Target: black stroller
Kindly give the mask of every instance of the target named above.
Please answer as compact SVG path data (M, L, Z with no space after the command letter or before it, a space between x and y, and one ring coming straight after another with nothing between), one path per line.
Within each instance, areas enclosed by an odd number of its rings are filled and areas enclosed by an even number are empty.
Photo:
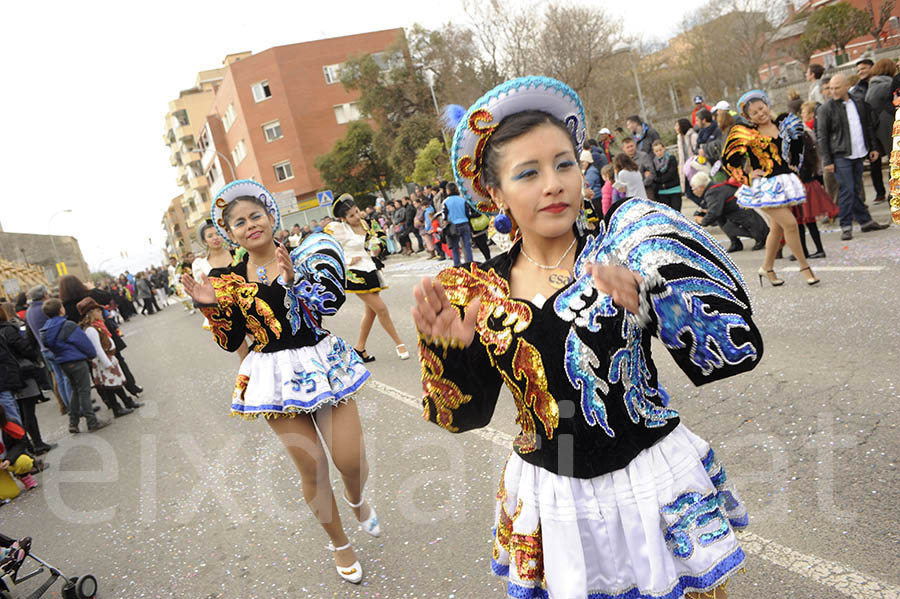
M12 567L5 569L0 569L0 599L40 599L54 584L60 577L65 581L61 591L63 599L94 599L97 595L98 585L95 577L89 574L81 577L66 577L56 568L30 553L30 539L23 539L26 543L19 542L19 551L24 551L24 558ZM49 572L49 576L38 588L27 594L21 585L26 581L43 573L45 569ZM29 558L39 564L36 570L24 575L19 575L19 569ZM16 540L0 534L0 547L8 548L13 546Z

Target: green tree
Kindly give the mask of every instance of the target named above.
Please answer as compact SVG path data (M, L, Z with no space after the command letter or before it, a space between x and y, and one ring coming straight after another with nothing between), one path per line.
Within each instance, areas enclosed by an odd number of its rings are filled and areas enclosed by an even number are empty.
M438 138L432 138L418 153L415 160L415 166L412 176L413 181L420 185L426 185L438 179L452 179L449 157L443 144Z
M96 285L102 284L105 280L110 279L114 279L114 277L106 271L101 270L99 271L91 272L90 277L91 281Z
M808 20L805 34L821 48L828 47L833 49L837 55L842 56L846 54L846 44L853 39L866 33L869 26L869 17L866 11L854 7L846 2L839 2L814 11Z
M345 136L337 141L330 152L317 158L314 164L327 187L332 188L337 195L347 192L355 196L378 191L387 199L387 190L399 183L395 173L390 167L386 155L378 149L376 142L376 134L370 125L363 121L356 121L349 124Z
M413 115L401 122L397 128L391 144L389 159L391 167L402 179L409 179L412 175L416 159L419 152L432 138L442 135L433 109L430 113L421 113Z

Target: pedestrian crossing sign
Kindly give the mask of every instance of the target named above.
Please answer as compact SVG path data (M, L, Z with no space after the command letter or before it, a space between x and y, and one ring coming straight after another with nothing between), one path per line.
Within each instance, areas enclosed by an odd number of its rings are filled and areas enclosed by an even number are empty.
M328 206L332 205L334 200L333 193L330 189L317 193L317 198L320 206Z

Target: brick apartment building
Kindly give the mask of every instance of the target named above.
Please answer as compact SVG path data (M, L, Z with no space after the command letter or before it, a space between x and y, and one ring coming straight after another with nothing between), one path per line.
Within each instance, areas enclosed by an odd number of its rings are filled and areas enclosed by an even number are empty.
M282 197L289 211L305 208L311 218L318 218L326 209L317 207L316 193L323 190L323 184L314 165L315 159L331 150L335 142L344 136L347 123L363 117L355 106L359 94L347 92L340 82L339 66L353 55L370 54L387 70L392 61L389 50L405 38L402 29L386 30L275 47L243 58L228 65L201 138L202 165L213 195L230 176L232 167L236 178L251 178L262 183L274 194Z
M772 37L771 41L769 61L760 69L760 76L764 82L802 79L804 66L789 54L788 47L797 41L804 33L809 15L815 11L839 1L843 1L858 9L864 10L868 8L869 0L805 0L795 8L793 2L787 2L789 12L787 20ZM871 53L876 47L875 39L867 33L850 41L846 46L846 63L851 63ZM897 46L900 42L900 4L895 4L891 12L892 17L884 26L879 37L882 47ZM821 64L827 69L838 66L839 59L832 48L825 48L814 51L809 62ZM871 0L872 5L877 15L884 0Z

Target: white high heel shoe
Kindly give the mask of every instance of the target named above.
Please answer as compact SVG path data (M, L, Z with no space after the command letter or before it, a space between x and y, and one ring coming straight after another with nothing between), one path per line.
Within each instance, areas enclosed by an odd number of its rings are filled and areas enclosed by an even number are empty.
M351 565L346 567L339 566L335 566L337 572L342 579L353 584L358 584L361 582L363 575L363 571L360 563L358 560ZM347 543L346 545L336 548L331 544L327 545L327 549L333 552L344 550L351 547L351 543Z
M359 522L361 529L373 537L380 537L381 532L378 515L370 505L370 514L367 520ZM358 504L354 504L342 493L343 500L352 508L360 508L366 500L362 496Z
M396 353L401 360L406 360L410 358L410 355L407 349L405 344L398 344L395 348ZM401 352L401 346L403 349Z

